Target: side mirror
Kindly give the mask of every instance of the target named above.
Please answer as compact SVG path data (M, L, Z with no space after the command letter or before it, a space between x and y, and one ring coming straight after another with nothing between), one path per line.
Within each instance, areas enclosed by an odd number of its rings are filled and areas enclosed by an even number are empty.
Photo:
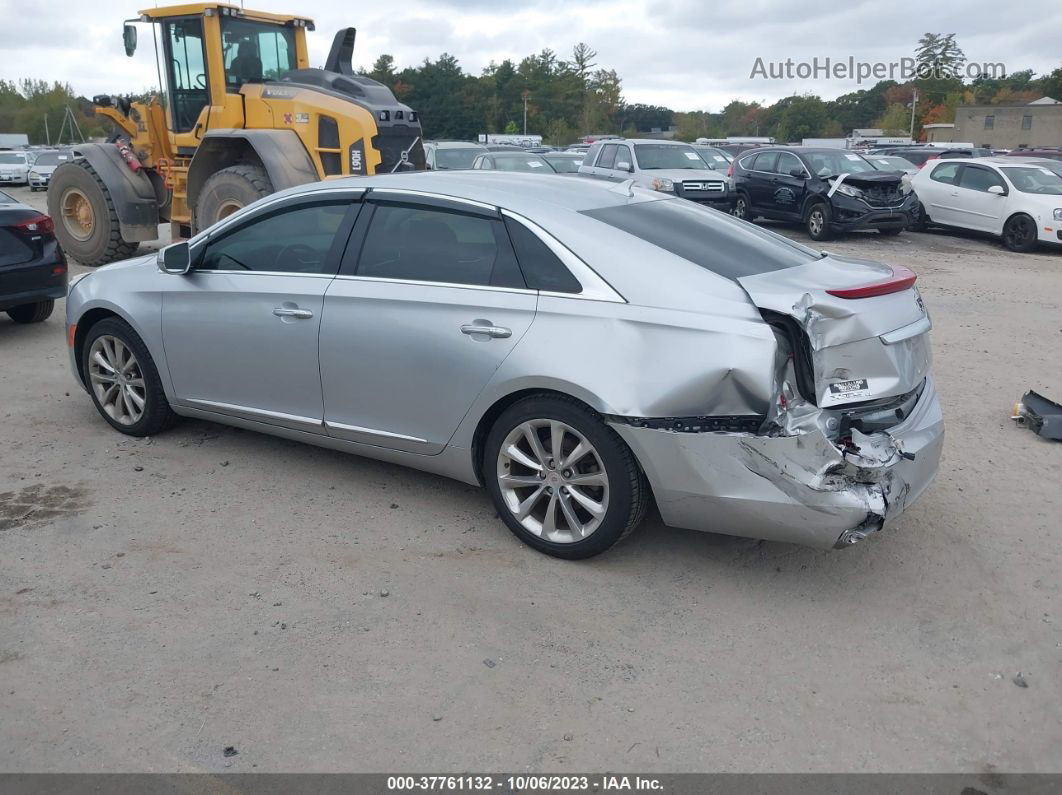
M156 260L159 270L165 273L179 275L188 273L191 269L191 261L190 250L188 242L184 241L169 245L159 250Z
M625 161L621 161L616 163L615 168L618 170L624 171L629 173L633 172L633 169L631 163Z
M996 185L991 185L987 190L988 193L996 195L1001 196L1005 195L1005 190L1002 186Z
M127 56L132 57L135 52L137 45L137 29L133 24L126 23L123 28L123 39L125 52Z
M793 178L801 179L806 177L804 170L799 168L792 168L789 173Z

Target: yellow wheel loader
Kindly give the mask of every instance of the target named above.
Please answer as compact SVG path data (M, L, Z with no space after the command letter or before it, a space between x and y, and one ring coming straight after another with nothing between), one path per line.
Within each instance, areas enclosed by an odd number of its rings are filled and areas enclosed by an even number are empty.
M93 98L96 113L112 120L119 130L108 143L78 145L73 160L56 168L48 188L48 205L60 242L69 255L86 265L99 265L132 255L141 241L157 239L159 223L170 222L174 238L190 236L240 208L275 191L329 177L425 169L419 114L397 100L388 87L354 72L351 65L355 28L338 31L323 69L309 68L305 31L315 29L309 18L247 10L223 3L199 3L149 9L124 24L123 37L127 56L137 49L137 23L151 23L163 94L144 103L106 95Z

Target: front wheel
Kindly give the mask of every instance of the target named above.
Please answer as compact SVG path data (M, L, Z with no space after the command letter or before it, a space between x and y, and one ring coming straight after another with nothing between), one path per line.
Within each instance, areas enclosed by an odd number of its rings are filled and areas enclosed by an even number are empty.
M1034 249L1037 243L1037 232L1036 225L1031 217L1020 212L1008 219L1003 229L1002 239L1005 246L1012 251L1022 253L1028 252Z
M112 427L125 434L140 437L153 435L171 426L177 419L166 398L157 369L143 341L130 325L118 318L108 318L92 326L84 342L82 353L82 372L97 410Z
M823 241L830 240L833 236L831 225L832 221L832 215L827 204L821 202L812 205L807 214L805 222L806 230L810 238L815 241Z
M556 396L531 396L517 402L502 413L488 435L482 464L484 479L501 518L518 538L538 550L558 558L583 559L605 551L640 524L647 508L649 492L645 478L626 443L594 412L571 398Z
M7 310L7 313L12 320L17 323L25 324L41 322L47 319L52 313L54 306L54 300L49 300L13 307Z

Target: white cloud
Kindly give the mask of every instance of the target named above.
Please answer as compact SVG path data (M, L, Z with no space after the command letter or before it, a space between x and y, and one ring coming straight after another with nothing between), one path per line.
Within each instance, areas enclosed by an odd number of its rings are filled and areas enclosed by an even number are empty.
M310 4L270 0L248 0L248 5L265 11L311 13L318 29L309 35L312 65L322 65L335 30L352 24L359 29L354 64L369 65L382 53L391 53L400 68L447 52L457 57L466 71L476 74L493 60L518 59L547 47L566 58L575 42L586 41L598 51L598 65L619 71L628 101L667 105L678 110L718 109L731 99L771 101L796 92L813 92L829 98L861 87L853 81L772 81L748 79L755 59L809 61L814 57L889 62L911 55L918 38L927 31L953 33L971 61L1003 62L1010 71L1031 68L1041 74L1060 66L1056 31L1043 21L1055 18L1056 4L1038 0L1023 4L1021 16L1003 13L997 0L972 0L959 11L941 4L899 0L887 6L869 3L807 5L784 0L723 0L709 5L698 0L620 0L572 2L537 0L508 4L490 0L405 0L401 4L323 0ZM28 77L69 82L82 95L138 91L158 83L148 26L141 26L141 45L135 57L127 60L122 50L121 23L135 14L143 0L58 0L29 14L14 0L0 0L0 78L12 80Z

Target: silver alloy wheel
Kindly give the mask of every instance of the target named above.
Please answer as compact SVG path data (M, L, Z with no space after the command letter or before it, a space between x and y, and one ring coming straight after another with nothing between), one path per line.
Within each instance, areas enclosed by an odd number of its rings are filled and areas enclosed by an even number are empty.
M511 430L501 445L497 463L497 476L501 494L508 508L524 528L535 535L555 543L573 543L585 539L599 527L607 512L609 500L609 482L600 454L585 437L566 423L553 419L534 419L522 423Z
M825 220L823 212L820 208L814 208L809 217L809 230L813 237L814 236L820 235L823 229Z
M748 212L748 208L746 200L742 197L737 197L734 215L742 220L747 220Z
M119 339L110 335L102 335L92 342L89 354L89 376L92 389L101 407L112 419L123 425L133 425L142 418L146 405L146 389L143 374L133 352Z

